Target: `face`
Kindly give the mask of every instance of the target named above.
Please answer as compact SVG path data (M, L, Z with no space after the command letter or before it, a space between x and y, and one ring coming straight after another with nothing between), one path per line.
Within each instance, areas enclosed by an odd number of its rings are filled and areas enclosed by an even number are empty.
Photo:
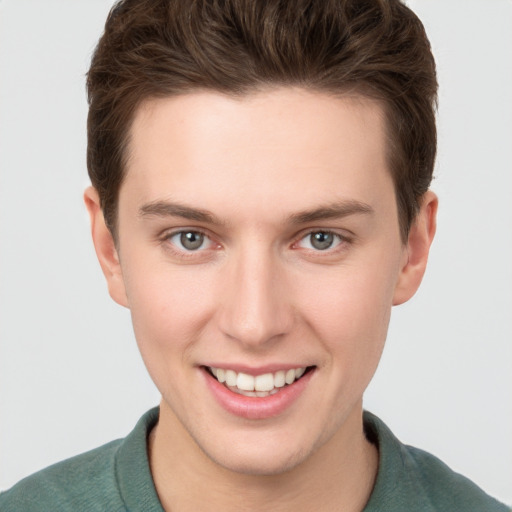
M149 101L140 108L133 123L127 174L119 194L118 249L102 262L113 298L130 309L137 341L148 371L162 395L161 421L180 431L184 442L199 448L213 461L234 471L273 475L297 466L338 439L349 436L350 425L360 425L362 395L375 370L383 348L392 304L408 299L418 284L406 281L410 247L401 243L394 189L385 156L386 142L383 111L377 102L361 98L336 98L318 93L288 88L262 92L237 99L207 92Z

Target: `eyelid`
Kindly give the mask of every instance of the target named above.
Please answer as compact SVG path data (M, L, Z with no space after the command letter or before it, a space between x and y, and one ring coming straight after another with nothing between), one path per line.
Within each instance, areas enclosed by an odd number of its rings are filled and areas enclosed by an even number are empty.
M209 231L201 227L195 227L179 226L179 227L163 229L157 236L162 239L168 239L176 234L192 232L195 233L199 233L212 240L212 236Z
M182 257L193 257L212 249L216 249L220 247L220 245L210 233L209 231L198 227L180 227L178 228L164 230L158 238L161 242L166 244L167 249ZM202 248L195 250L188 250L184 248L181 248L171 241L174 236L189 232L201 234L201 235L210 242L207 247Z
M344 246L353 242L354 236L344 233L340 233L338 230L330 228L309 228L301 232L295 239L295 241L292 245L293 248L298 247L300 242L309 237L313 234L317 233L321 233L330 234L334 235L339 241L334 247L330 247L324 250L317 249L303 248L306 250L317 253L322 254L322 253L326 254L335 252L340 246L346 247Z
M174 245L178 245L186 252L200 252L207 249L211 247L212 243L211 239L203 233L192 231L183 231L181 232L177 232L170 236L169 240L170 239ZM198 237L200 243L199 247L192 249L188 248L184 246L183 235L187 235L192 234ZM176 239L176 241L173 240Z

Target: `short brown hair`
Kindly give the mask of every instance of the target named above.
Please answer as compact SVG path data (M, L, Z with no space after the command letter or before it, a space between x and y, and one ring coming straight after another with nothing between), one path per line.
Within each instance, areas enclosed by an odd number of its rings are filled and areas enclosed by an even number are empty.
M87 80L89 106L87 164L90 178L99 195L106 222L112 233L116 235L117 200L126 164L130 126L137 108L145 99L182 94L196 90L214 90L233 95L243 95L270 86L294 86L336 94L351 91L382 100L386 110L389 147L388 161L395 187L402 240L406 240L410 225L418 211L420 198L427 191L432 178L436 149L435 109L437 97L435 62L422 24L415 14L398 0L121 0L113 7L107 19L104 32L94 52Z

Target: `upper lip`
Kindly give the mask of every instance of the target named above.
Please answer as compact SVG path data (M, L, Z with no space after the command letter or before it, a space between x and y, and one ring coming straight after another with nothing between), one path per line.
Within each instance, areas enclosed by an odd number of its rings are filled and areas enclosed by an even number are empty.
M281 370L285 371L298 368L306 368L313 365L298 363L272 363L259 366L256 367L243 364L233 363L209 363L202 366L227 370L232 370L238 373L244 373L249 375L256 376L268 373L274 373Z

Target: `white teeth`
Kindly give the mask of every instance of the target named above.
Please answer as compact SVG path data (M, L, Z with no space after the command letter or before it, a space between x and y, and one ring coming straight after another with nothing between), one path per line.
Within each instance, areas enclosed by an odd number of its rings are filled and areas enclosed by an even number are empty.
M290 384L294 382L296 374L294 369L291 369L287 371L285 375L285 380L286 384Z
M305 368L299 368L295 369L295 378L297 379L301 377L304 373L305 372Z
M257 396L261 397L276 393L278 389L283 387L287 384L289 385L304 375L307 367L302 367L286 370L281 370L274 373L267 373L256 376L249 375L242 372L238 373L232 370L219 368L210 367L210 371L217 379L220 383L224 383L230 388L235 391L248 396Z
M274 374L274 386L277 388L283 387L285 384L285 372L283 371L279 371Z
M236 384L237 387L242 390L247 391L254 391L255 387L255 379L253 376L242 373L238 373Z
M271 391L274 387L274 376L270 372L266 374L260 375L255 378L255 391Z
M225 381L228 386L236 386L237 382L237 373L232 370L226 370L225 372L225 376L226 380Z

